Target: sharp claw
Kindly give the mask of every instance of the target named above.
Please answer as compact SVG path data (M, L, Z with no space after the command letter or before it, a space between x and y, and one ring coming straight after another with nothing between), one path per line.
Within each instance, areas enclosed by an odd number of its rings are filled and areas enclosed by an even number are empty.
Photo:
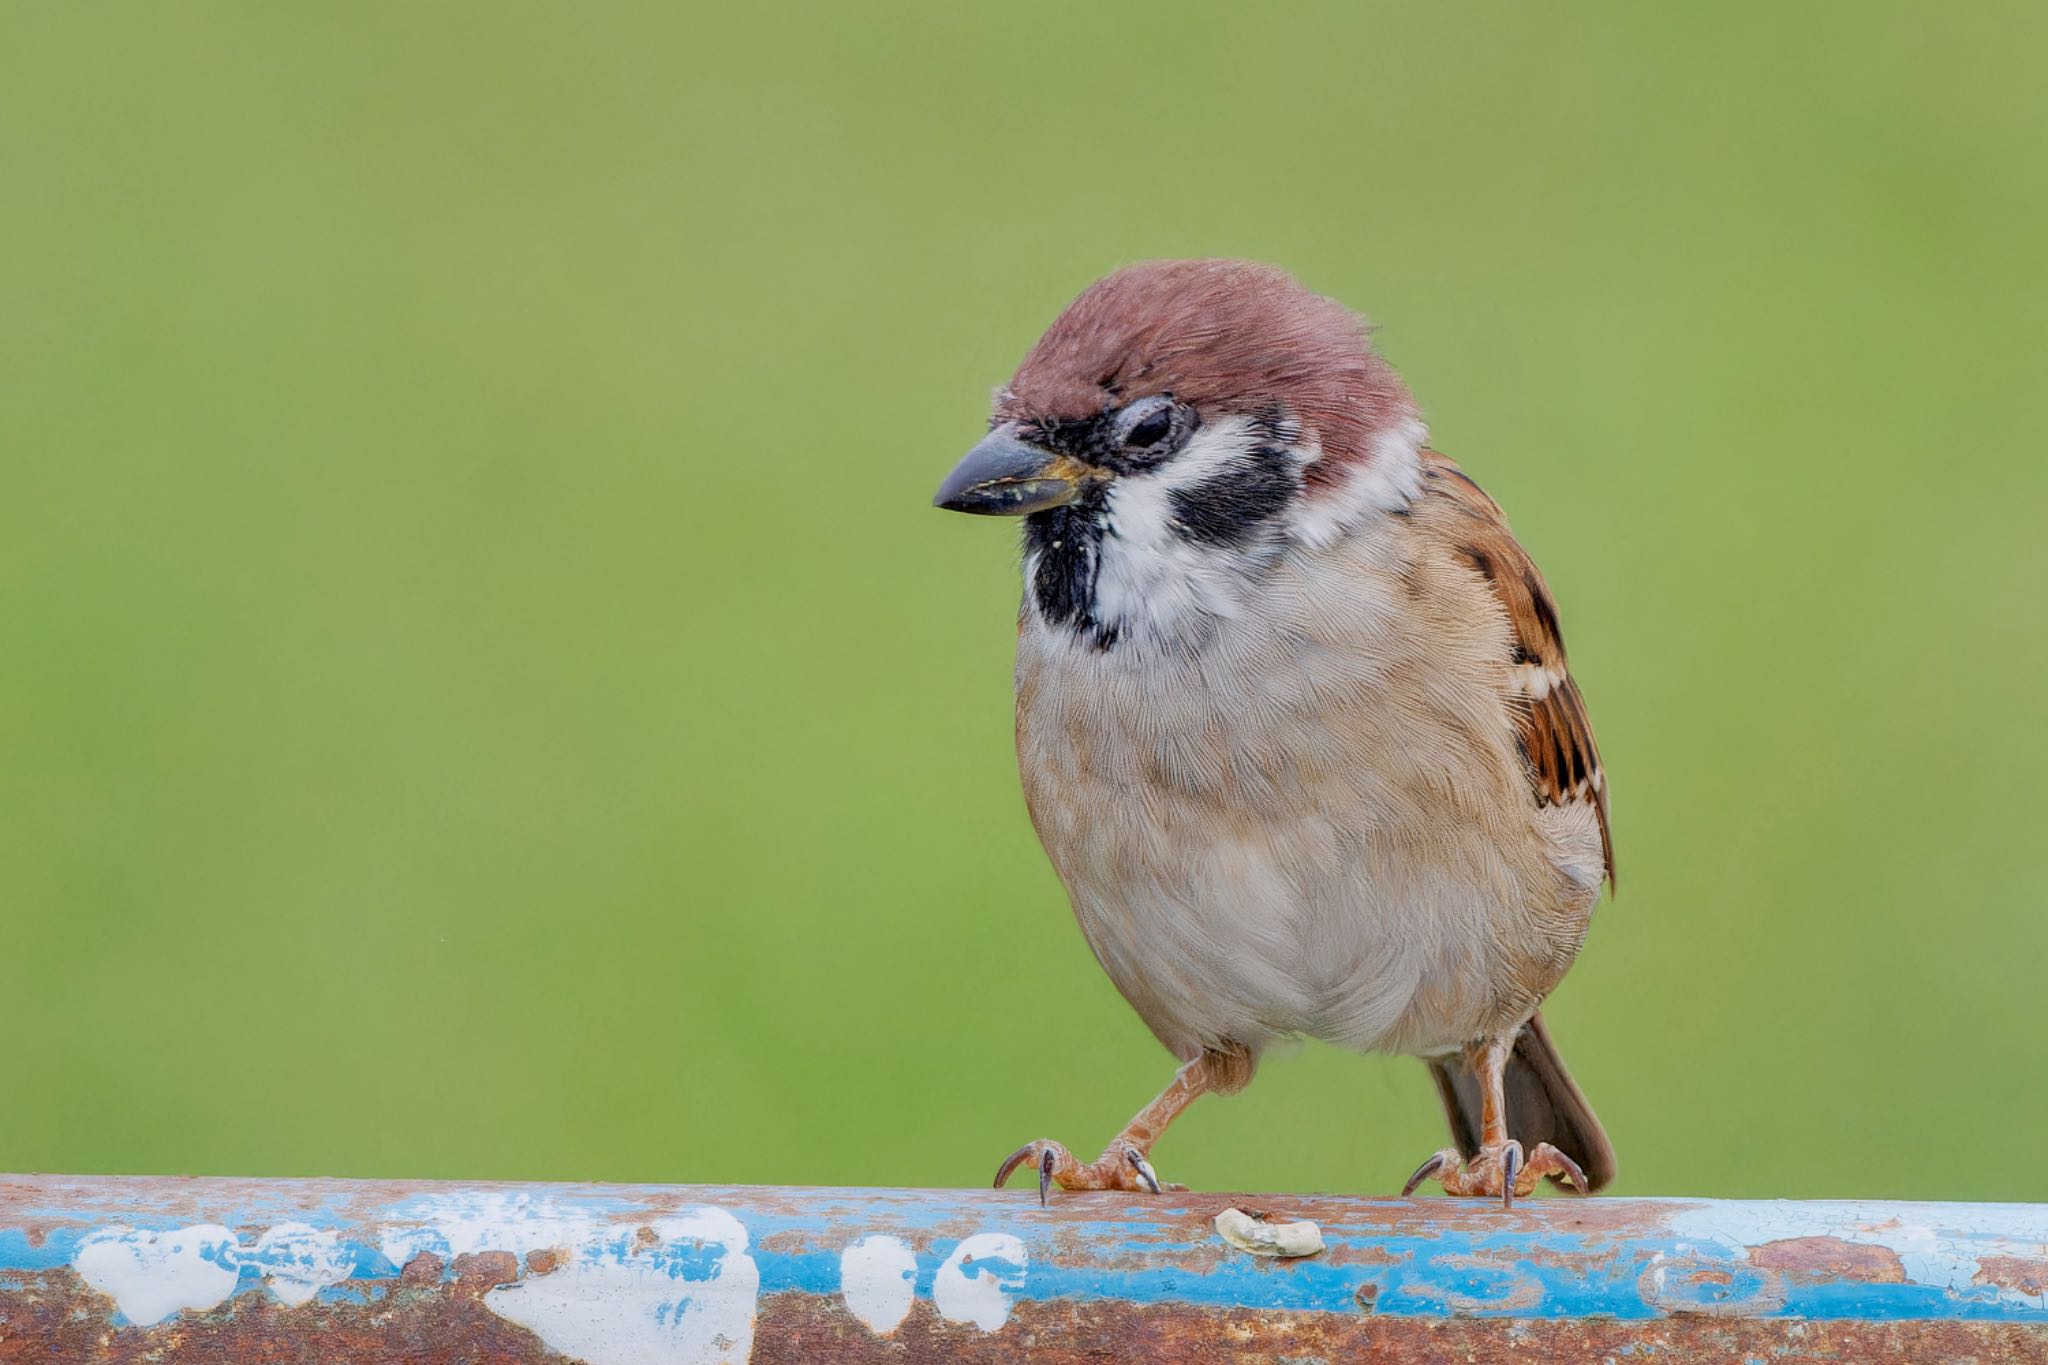
M1519 1145L1511 1140L1502 1153L1501 1160L1503 1173L1502 1210L1509 1210L1513 1208L1516 1181L1523 1163L1523 1154Z
M1582 1168L1570 1157L1553 1149L1553 1157L1563 1168L1563 1176L1581 1197L1589 1194L1588 1182Z
M1161 1191L1161 1184L1154 1169L1144 1155L1134 1148L1126 1148L1125 1153L1127 1160L1151 1194L1158 1195Z
M1401 1192L1401 1197L1406 1198L1412 1195L1415 1189L1441 1169L1444 1163L1443 1153L1438 1152L1426 1160L1408 1179Z
M1029 1157L1036 1143L1029 1143L1014 1152L1001 1163L994 1179L993 1188L1001 1189L1015 1170Z
M1039 1165L1039 1191L1042 1208L1049 1205L1049 1191L1052 1181L1052 1175L1055 1163L1055 1154L1049 1146L1043 1153Z

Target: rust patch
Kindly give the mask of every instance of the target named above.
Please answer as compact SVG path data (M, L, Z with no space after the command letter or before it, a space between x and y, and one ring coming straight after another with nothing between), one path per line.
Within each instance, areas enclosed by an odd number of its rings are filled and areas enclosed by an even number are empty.
M652 1227L644 1224L636 1229L634 1236L634 1244L636 1251L649 1249L658 1246L661 1240L659 1236Z
M804 1255L813 1250L817 1241L815 1233L810 1230L801 1228L789 1228L769 1233L759 1238L755 1245L763 1252L770 1254Z
M1317 1260L1324 1265L1359 1266L1385 1269L1389 1267L1406 1265L1414 1260L1413 1252L1396 1251L1375 1242L1347 1243L1333 1241Z
M1973 1281L2016 1291L2022 1294L2037 1297L2048 1296L2048 1262L2015 1256L1984 1256L1979 1263L1980 1268Z
M1019 1302L1006 1326L994 1333L943 1321L925 1300L890 1337L876 1336L846 1313L836 1297L784 1292L761 1297L753 1358L760 1365L814 1365L886 1361L901 1365L993 1365L1027 1359L1039 1365L1143 1359L1153 1365L1264 1365L1276 1359L1371 1360L1389 1365L1452 1361L1470 1365L1573 1365L1610 1358L1685 1361L1827 1362L1837 1365L1906 1361L1982 1365L2048 1362L2048 1324L1917 1321L1878 1323L1682 1317L1645 1321L1395 1317L1341 1313L1286 1313L1062 1300ZM261 1292L246 1292L207 1314L186 1314L149 1329L108 1326L108 1303L64 1270L17 1277L0 1300L0 1365L318 1365L354 1361L460 1362L466 1365L570 1365L532 1335L494 1315L458 1282L372 1281L370 1303L318 1302L287 1309ZM458 1270L478 1283L505 1267L488 1253L458 1260Z
M435 1253L423 1251L414 1256L403 1266L400 1277L400 1283L407 1286L439 1284L443 1278L444 1266L440 1257Z
M873 1335L828 1300L788 1293L763 1296L757 1326L754 1365L809 1365L813 1362L895 1362L899 1365L997 1365L1027 1359L1035 1365L1099 1365L1105 1361L1140 1360L1159 1365L1266 1365L1276 1360L1370 1360L1383 1365L1578 1365L1603 1360L1814 1362L1843 1365L1906 1361L1966 1365L2007 1365L2048 1361L2048 1325L1923 1321L1876 1323L1686 1317L1646 1321L1437 1318L1264 1312L1068 1301L1020 1301L1004 1329L990 1333L942 1321L924 1301L888 1339Z
M566 1262L566 1254L560 1249L551 1248L531 1251L526 1258L526 1267L529 1273L536 1275L550 1274Z
M1778 1240L1750 1249L1749 1263L1781 1272L1787 1279L1797 1282L1828 1282L1844 1280L1867 1283L1906 1283L1908 1278L1897 1253L1888 1247L1849 1242L1826 1235Z
M466 1365L573 1365L525 1330L500 1318L452 1284L424 1286L386 1280L366 1304L319 1302L289 1309L261 1292L243 1293L208 1313L186 1313L149 1328L109 1326L109 1300L90 1291L68 1271L35 1275L33 1285L11 1284L0 1307L0 1365L222 1365L334 1365L338 1362L462 1362Z
M459 1255L454 1260L455 1280L458 1290L473 1297L480 1296L491 1288L518 1281L520 1266L518 1257L510 1251L493 1250Z

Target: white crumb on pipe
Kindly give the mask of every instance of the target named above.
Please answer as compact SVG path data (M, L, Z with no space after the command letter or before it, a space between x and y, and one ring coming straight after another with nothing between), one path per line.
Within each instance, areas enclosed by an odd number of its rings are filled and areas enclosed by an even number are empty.
M1219 1235L1230 1245L1254 1255L1291 1258L1313 1255L1325 1250L1319 1225L1309 1220L1273 1224L1234 1207L1215 1215L1214 1224Z

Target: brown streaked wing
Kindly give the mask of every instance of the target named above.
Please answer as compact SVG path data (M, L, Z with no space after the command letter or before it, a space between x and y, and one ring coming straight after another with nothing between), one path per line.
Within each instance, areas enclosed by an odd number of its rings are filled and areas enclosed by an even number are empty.
M1514 538L1498 505L1450 460L1434 451L1424 450L1425 496L1445 499L1457 514L1455 552L1489 582L1507 617L1514 638L1511 676L1518 685L1511 702L1519 743L1537 802L1548 806L1590 801L1597 809L1607 880L1613 884L1615 872L1608 818L1608 792L1582 695L1571 677L1553 599L1533 561Z

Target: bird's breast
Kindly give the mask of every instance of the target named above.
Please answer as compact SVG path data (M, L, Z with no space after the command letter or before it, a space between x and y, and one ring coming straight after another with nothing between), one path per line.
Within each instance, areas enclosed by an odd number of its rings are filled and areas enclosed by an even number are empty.
M1195 650L1095 649L1026 615L1020 636L1016 723L1020 768L1031 815L1089 941L1111 976L1161 1038L1177 1050L1299 1032L1360 1048L1422 1052L1461 1043L1496 1002L1514 907L1554 879L1531 844L1513 749L1485 670L1458 666L1498 643L1419 639L1402 594L1400 566L1356 550L1340 566L1282 564L1254 610L1230 619Z

